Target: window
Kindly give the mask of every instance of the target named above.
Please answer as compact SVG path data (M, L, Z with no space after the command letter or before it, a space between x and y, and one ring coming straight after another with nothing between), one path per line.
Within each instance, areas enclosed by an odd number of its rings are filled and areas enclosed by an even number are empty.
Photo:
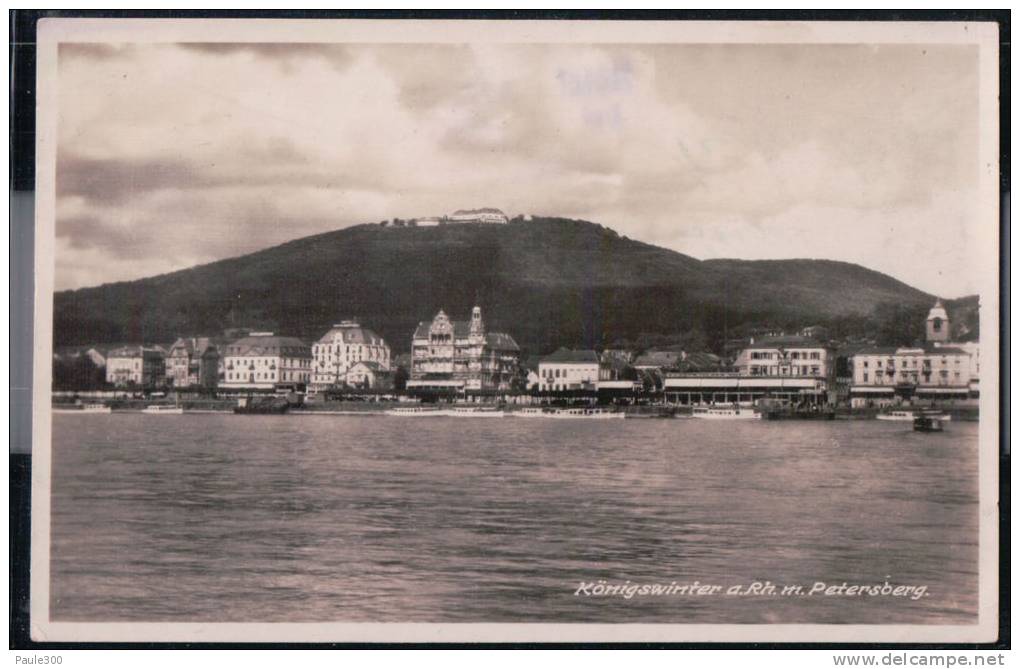
M868 372L864 372L863 375L863 382L866 383L869 381L869 377Z

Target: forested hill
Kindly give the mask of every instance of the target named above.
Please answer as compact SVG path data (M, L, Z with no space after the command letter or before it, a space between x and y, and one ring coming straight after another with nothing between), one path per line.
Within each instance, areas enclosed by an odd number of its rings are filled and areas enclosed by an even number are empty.
M362 225L297 240L248 255L150 278L55 294L55 343L59 345L130 341L169 342L179 335L217 334L229 327L260 328L314 340L340 319L355 317L384 336L395 351L407 351L415 325L443 309L454 318L467 318L472 304L481 305L488 328L510 332L528 353L544 353L561 345L597 347L620 341L697 332L714 347L727 337L753 326L796 328L808 325L830 325L841 331L877 327L871 320L884 311L913 312L929 308L935 298L886 275L853 264L822 260L743 261L698 259L633 240L595 223L553 218L517 219L506 225L447 225L436 227L389 227Z

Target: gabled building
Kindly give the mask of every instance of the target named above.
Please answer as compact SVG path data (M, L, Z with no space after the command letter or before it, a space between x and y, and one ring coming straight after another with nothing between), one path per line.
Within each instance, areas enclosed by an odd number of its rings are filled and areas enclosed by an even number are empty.
M226 388L274 389L281 386L304 389L311 379L312 357L310 347L298 338L278 336L271 332L253 332L249 335L227 345L224 356L224 379L220 386Z
M347 386L358 389L389 390L393 389L393 374L391 370L374 361L359 361L350 366L345 375L344 381Z
M166 358L166 373L167 383L176 388L187 388L192 387L217 388L222 367L219 349L210 337L186 337L177 339L169 348Z
M480 307L474 306L470 321L453 321L441 309L431 322L420 322L412 337L412 360L407 390L449 392L457 392L485 390L508 390L518 373L519 347L509 334L486 331Z
M355 320L345 320L335 325L312 346L311 351L313 361L311 383L311 389L316 391L343 384L349 371L354 364L364 361L377 364L382 371L390 372L391 366L391 350L382 337L370 329L362 326Z

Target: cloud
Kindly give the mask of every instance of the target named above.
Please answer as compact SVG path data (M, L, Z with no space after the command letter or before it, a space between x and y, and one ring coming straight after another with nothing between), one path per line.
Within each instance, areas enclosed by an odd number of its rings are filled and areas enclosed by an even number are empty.
M478 44L227 44L67 45L61 46L58 163L59 288L135 277L243 253L301 236L382 219L442 214L464 206L498 206L508 211L582 217L614 227L621 233L699 257L826 257L860 262L937 293L958 295L975 258L966 248L932 249L927 259L911 251L918 220L926 221L932 240L973 225L977 143L976 52L972 47L885 45L626 45Z

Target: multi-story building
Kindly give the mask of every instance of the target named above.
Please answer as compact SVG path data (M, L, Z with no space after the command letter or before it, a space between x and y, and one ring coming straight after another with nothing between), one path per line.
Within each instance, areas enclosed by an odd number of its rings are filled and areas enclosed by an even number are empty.
M214 341L207 337L188 337L177 339L170 348L166 357L166 377L169 384L176 388L200 387L207 388L215 388L218 384L222 366L220 354Z
M978 342L952 343L951 338L950 320L941 300L937 300L929 312L925 324L925 345L906 347L866 348L856 352L851 359L852 376L850 396L852 406L880 406L906 400L958 400L973 399L979 397L980 359L980 346Z
M355 320L345 320L335 325L312 346L311 353L313 358L311 384L311 390L323 390L332 386L343 385L348 372L354 364L362 361L376 363L382 371L390 372L391 351L383 338L370 329L363 327Z
M486 332L480 307L474 306L470 321L453 321L441 309L431 322L420 322L412 337L412 359L407 390L452 392L509 389L518 372L519 347L509 334L498 332Z
M312 371L312 357L310 347L298 338L278 336L271 332L253 332L249 335L226 345L224 357L224 379L219 386L223 388L273 389L284 386L302 389L309 383Z
M131 346L125 346L108 351L106 358L106 381L118 387L135 386L142 388L149 388L163 386L165 378L165 352L161 347Z
M451 214L447 218L449 223L474 223L497 224L504 224L508 223L509 219L501 210L493 208L479 208L481 209L458 210Z
M753 339L737 356L734 362L734 368L740 376L750 376L807 377L822 379L828 379L833 369L834 356L831 348L810 338L799 336L778 336Z
M926 344L918 347L878 347L862 349L853 355L852 362L852 382L850 391L851 405L858 406L890 404L898 400L965 399L971 396L971 356L966 350L954 346Z
M597 390L599 381L609 381L611 371L609 367L600 363L598 355L593 350L576 350L561 348L540 360L538 366L538 390L542 392L550 392L588 390Z
M678 404L698 404L731 403L752 404L764 399L777 400L798 404L818 404L835 401L835 376L834 351L826 345L808 337L783 335L754 338L737 354L732 372L666 372L663 388L667 402Z

